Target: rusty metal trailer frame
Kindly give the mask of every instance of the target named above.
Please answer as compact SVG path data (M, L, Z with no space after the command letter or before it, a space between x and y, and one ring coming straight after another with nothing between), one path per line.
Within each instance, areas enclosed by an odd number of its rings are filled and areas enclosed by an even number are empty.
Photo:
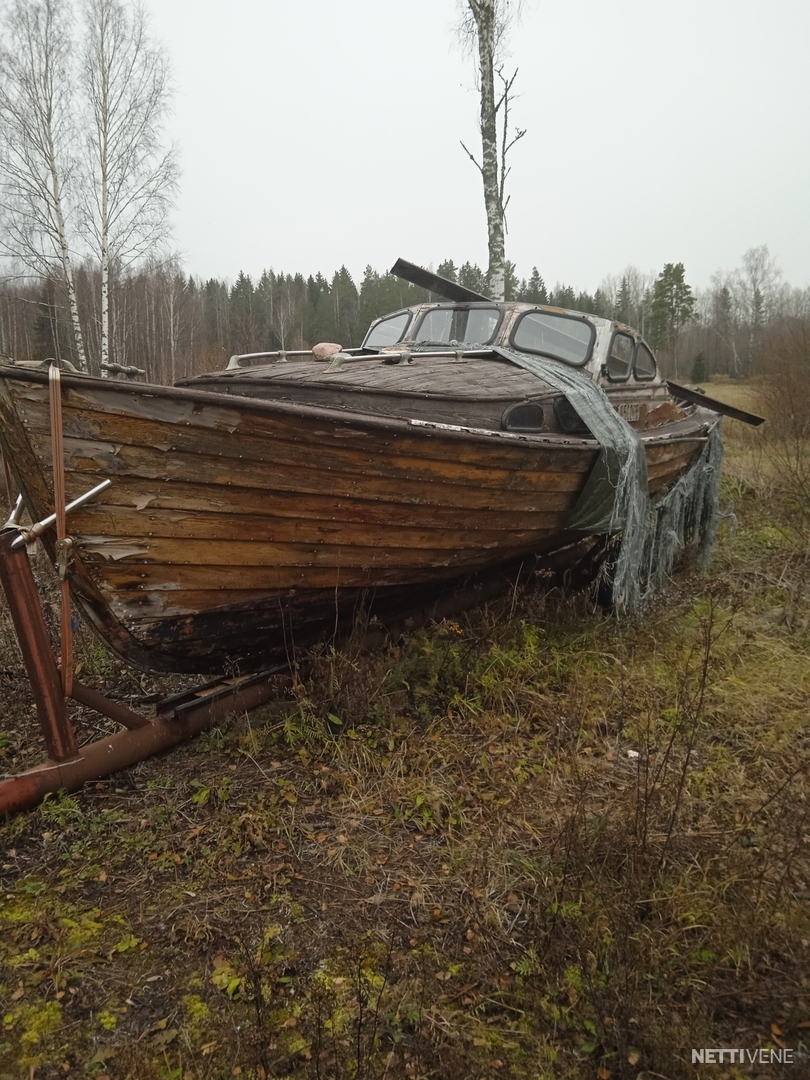
M64 691L63 680L53 652L26 546L14 543L20 533L16 527L0 530L0 577L22 652L48 754L47 761L18 775L0 781L0 816L35 807L47 793L78 790L88 781L99 780L172 747L209 728L225 715L251 710L267 700L275 692L274 677L284 669L276 668L244 677L214 681L157 703L154 717L147 718L73 678L69 695ZM123 725L123 730L79 748L66 705L68 697Z

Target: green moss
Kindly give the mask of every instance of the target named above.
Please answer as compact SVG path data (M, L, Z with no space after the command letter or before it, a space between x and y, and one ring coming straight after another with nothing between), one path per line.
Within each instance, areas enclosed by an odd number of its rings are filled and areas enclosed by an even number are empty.
M208 1026L210 1022L210 1008L202 999L198 994L190 994L183 997L183 1003L188 1019L189 1027L197 1034L202 1033Z
M99 1025L105 1030L112 1030L116 1028L118 1021L116 1016L112 1013L103 1009L96 1015L96 1019Z
M66 932L64 943L65 948L71 952L82 948L98 941L104 928L97 918L100 914L99 909L95 908L78 918L64 918L60 920L60 924Z
M4 1021L7 1028L13 1030L17 1034L21 1054L19 1063L25 1067L40 1064L48 1058L47 1044L49 1036L60 1028L63 1020L61 1003L52 1000L39 1004L22 1004L5 1016Z

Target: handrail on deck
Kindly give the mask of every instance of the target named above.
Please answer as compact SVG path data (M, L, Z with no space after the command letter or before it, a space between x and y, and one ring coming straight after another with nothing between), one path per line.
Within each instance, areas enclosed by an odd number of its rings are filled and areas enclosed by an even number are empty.
M459 359L463 357L478 357L492 354L492 349L488 347L477 349L461 349L448 346L448 348L435 351L412 351L405 347L399 350L371 352L361 347L342 349L333 355L358 359L380 359L387 363L407 362L416 357L427 359L447 357ZM311 350L283 350L231 355L225 371L238 370L243 369L242 361L274 360L285 363L289 358L310 357L314 354ZM403 357L409 358L404 362Z

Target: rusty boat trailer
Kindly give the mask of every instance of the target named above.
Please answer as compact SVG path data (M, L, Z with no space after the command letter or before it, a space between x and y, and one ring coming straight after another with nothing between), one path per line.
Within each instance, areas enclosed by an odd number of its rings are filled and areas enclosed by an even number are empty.
M274 677L285 669L278 667L247 676L209 682L194 689L166 698L157 704L154 717L147 718L72 677L68 690L53 652L28 554L19 529L12 526L0 531L0 577L20 645L48 755L47 761L25 772L0 781L0 816L35 807L47 793L78 791L88 781L99 780L175 746L210 727L229 714L248 711L267 701L277 687ZM65 704L69 698L121 724L123 730L80 747Z
M278 691L278 677L291 673L287 663L252 674L213 680L157 702L154 716L147 718L72 677L66 680L54 654L24 539L31 533L11 526L0 530L0 581L5 592L25 664L48 757L44 763L15 776L0 780L0 817L35 807L47 794L78 791L85 783L100 780L171 748L199 734L231 714L248 712L266 702ZM379 647L389 634L412 629L434 620L451 617L471 607L493 600L531 580L537 567L531 560L520 560L478 577L445 599L403 611L394 623L372 625L354 645L361 653ZM80 747L75 732L66 707L69 698L122 725L123 730ZM543 566L553 575L592 563L594 553L592 541L582 541L568 547L560 559L544 559Z

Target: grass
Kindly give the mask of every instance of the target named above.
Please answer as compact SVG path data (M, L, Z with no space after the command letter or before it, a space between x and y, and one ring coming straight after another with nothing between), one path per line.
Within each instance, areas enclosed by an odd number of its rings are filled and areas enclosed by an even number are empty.
M691 1047L787 1047L804 1056L788 1075L800 1075L810 1057L810 808L808 801L810 686L806 532L767 447L728 422L723 498L736 516L723 522L709 578L685 572L640 617L618 622L594 611L587 597L530 594L411 635L367 657L324 653L268 705L167 755L0 824L0 1076L184 1080L211 1078L525 1078L529 1080L640 1080L767 1075L745 1065L691 1065ZM15 769L41 755L20 662L4 644L0 762ZM84 639L85 673L144 697L156 690Z

